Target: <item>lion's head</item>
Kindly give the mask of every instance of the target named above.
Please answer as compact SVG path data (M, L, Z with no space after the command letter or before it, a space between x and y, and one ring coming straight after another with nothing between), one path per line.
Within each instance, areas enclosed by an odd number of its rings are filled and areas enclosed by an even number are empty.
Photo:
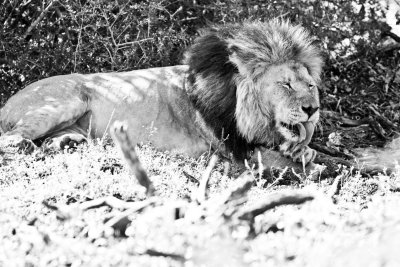
M185 55L184 63L189 65L188 81L189 85L188 91L192 101L207 123L218 137L226 139L226 145L238 160L245 158L250 150L259 145L268 146L284 141L299 141L302 129L301 123L309 121L315 124L319 118L319 99L317 86L320 81L320 75L323 63L318 48L313 44L313 40L309 33L301 26L295 26L285 21L274 20L267 22L248 22L241 25L227 25L203 31Z

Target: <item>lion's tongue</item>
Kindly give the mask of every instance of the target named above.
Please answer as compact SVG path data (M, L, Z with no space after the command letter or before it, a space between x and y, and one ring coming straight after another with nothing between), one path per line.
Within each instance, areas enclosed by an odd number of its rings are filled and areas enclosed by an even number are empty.
M305 146L309 144L311 140L314 130L314 124L311 122L302 122L304 123L299 123L296 125L298 128L300 135L299 141L301 145Z

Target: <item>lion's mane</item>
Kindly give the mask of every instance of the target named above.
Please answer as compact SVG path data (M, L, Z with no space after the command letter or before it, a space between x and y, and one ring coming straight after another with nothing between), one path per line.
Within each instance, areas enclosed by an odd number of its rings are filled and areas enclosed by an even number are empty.
M304 28L298 25L293 25L286 21L272 20L268 22L246 22L241 25L227 25L200 31L200 35L185 54L184 63L189 65L188 80L188 92L192 102L217 137L226 139L225 145L237 160L241 160L248 157L250 151L260 144L260 140L273 139L273 114L266 114L261 111L258 97L253 84L265 71L269 66L289 62L297 62L305 66L315 81L319 83L323 61L318 49L313 43L313 38Z

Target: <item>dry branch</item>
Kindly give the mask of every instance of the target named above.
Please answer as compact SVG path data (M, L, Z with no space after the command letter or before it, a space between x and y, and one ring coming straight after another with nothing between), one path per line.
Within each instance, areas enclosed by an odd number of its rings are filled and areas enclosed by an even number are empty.
M57 212L57 218L60 220L68 220L75 217L82 212L90 209L94 209L106 206L114 209L127 210L129 214L140 212L146 208L154 206L158 204L159 200L155 197L147 199L143 201L137 202L128 202L109 196L111 197L106 197L88 201L82 203L78 203L66 206L55 206L44 200L42 203L49 209Z
M154 38L144 38L144 39L133 41L117 44L116 45L117 49L122 49L130 47L134 45L143 43L144 42L150 41L154 41Z
M214 168L218 160L218 156L215 154L213 154L209 162L207 167L202 176L199 187L195 194L193 199L200 203L204 202L207 198L208 192L208 188L209 182L213 168Z
M233 187L228 191L224 201L224 203L228 203L228 202L236 200L240 198L242 198L247 195L248 192L254 184L255 180L254 176L250 170L247 170L238 177Z
M283 180L284 178L284 176L288 169L288 166L287 166L282 170L281 170L278 177L269 185L268 186L266 189L267 190L271 189L273 187Z
M307 194L300 193L296 193L290 192L292 193L277 193L268 197L267 199L260 202L250 207L243 208L243 209L238 211L236 215L239 219L252 221L254 217L255 217L267 211L279 206L284 205L298 205L314 199L314 196Z
M161 252L153 249L147 249L143 254L149 255L150 256L167 257L171 258L178 261L183 262L186 260L184 256L177 254Z
M126 123L116 121L113 125L111 129L112 136L114 140L120 147L124 157L135 176L140 184L146 188L146 192L147 196L155 196L155 189L151 181L148 177L146 172L142 166L137 155L135 149L135 145L131 141L128 136L127 131L127 127Z
M125 237L126 235L126 230L128 227L132 222L132 220L128 217L133 214L128 214L125 212L122 213L117 215L116 215L106 222L104 226L107 228L108 227L112 228L114 231L114 235L116 236Z
M341 126L346 127L356 127L365 124L369 124L368 118L364 118L359 120L355 120L347 118L341 115L340 113L332 111L328 111L324 110L325 111L321 111L321 115L323 118L330 119L339 123Z
M342 187L342 184L344 180L344 176L341 174L334 179L334 180L327 194L328 194L328 198L329 196L335 204L336 202L336 197L335 197L340 191Z
M57 14L58 15L62 26L64 30L67 37L67 41L71 43L71 38L68 27L67 27L65 22L64 21L63 15L61 11L58 7L55 7L55 10Z
M318 143L311 143L313 144L309 144L310 148L314 149L319 152L317 155L316 159L313 161L316 163L324 163L323 160L328 157L331 157L340 158L342 166L343 165L349 166L352 164L346 160L354 159L354 156L350 154L342 152L334 148L317 144ZM318 156L321 152L323 156L319 159Z
M380 124L386 128L392 128L397 129L398 127L399 126L395 123L391 121L383 115L378 112L376 106L375 108L371 105L369 105L368 108L370 110L373 112L376 118Z
M315 144L309 147L311 147L319 151L315 160L314 159L314 163L319 164L324 164L328 167L334 164L336 169L338 164L343 165L349 167L350 167L355 164L354 163L353 161L346 160L338 156L333 156L329 154L325 154L326 151L321 152L319 149L322 147L320 146Z
M27 39L26 38L31 32L40 22L44 17L49 10L53 5L54 3L59 2L56 0L55 1L51 1L47 7L43 10L39 16L28 28L25 33L23 37L23 39Z
M198 185L200 184L200 181L192 175L183 170L182 173L192 182Z
M114 197L109 196L111 197L100 198L95 200L88 201L81 204L80 205L80 209L83 211L91 209L99 208L100 207L107 206L113 208L113 209L130 210L140 211L146 207L153 205L157 203L157 199L153 198L150 198L146 200L138 202L127 202Z

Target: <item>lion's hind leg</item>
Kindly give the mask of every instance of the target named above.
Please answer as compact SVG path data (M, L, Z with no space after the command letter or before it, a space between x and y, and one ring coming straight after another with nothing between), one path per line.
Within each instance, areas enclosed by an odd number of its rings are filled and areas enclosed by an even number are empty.
M74 128L76 133L78 133L74 127L81 118L88 114L87 109L88 109L86 101L78 96L66 94L57 98L48 96L37 96L38 100L33 102L29 101L29 97L24 96L24 91L19 95L18 93L15 98L11 98L1 110L0 118L1 126L4 133L0 138L0 150L10 147L17 147L20 152L23 151L29 153L33 151L36 147L35 143L39 143L47 137L51 136L65 129ZM74 136L73 140L80 140L82 139Z
M0 137L0 146L1 150L4 150L4 148L9 147L16 147L19 153L23 152L28 154L33 152L37 146L35 144L32 140L23 137L19 134L15 134L11 132L8 132Z

